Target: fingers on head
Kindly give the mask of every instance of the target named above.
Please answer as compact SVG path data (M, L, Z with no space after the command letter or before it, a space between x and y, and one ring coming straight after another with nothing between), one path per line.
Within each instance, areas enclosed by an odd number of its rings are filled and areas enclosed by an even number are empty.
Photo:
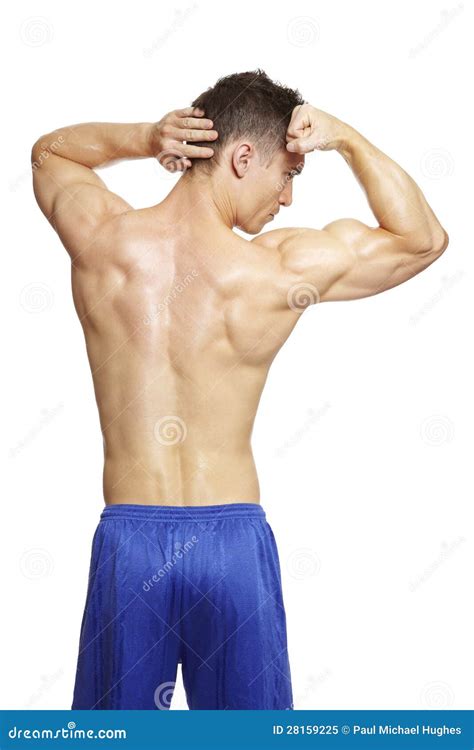
M204 116L204 109L194 107L190 106L190 107L174 110L173 114L178 117L186 117L191 116L200 117Z
M214 151L212 148L196 146L193 146L185 144L183 147L183 153L185 157L192 158L209 158L214 155Z

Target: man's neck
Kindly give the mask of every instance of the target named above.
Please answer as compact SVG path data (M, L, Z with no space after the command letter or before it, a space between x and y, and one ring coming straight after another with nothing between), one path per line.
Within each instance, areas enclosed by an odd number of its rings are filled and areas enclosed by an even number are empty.
M195 173L191 173L192 168L181 177L167 196L159 205L176 215L176 219L180 221L194 220L218 227L226 227L231 230L235 225L235 214L232 200L222 178Z

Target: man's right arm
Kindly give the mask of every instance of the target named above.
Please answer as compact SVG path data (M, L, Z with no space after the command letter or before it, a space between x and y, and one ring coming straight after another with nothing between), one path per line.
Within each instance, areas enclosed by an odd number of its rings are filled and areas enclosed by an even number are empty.
M279 247L285 265L298 271L319 290L318 301L329 301L355 299L374 295L398 285L421 272L442 254L448 245L448 236L428 204L421 190L411 177L395 162L347 124L315 108L306 113L302 108L296 114L295 121L288 131L288 150L298 153L307 153L313 150L337 150L349 165L364 191L378 224L378 227L370 227L355 219L340 219L325 226L322 230L300 229L289 230Z

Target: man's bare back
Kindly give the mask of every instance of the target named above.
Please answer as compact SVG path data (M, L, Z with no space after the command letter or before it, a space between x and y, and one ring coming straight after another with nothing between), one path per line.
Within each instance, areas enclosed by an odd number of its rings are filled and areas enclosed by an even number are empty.
M92 169L114 157L150 156L161 150L155 142L150 148L150 126L137 125L131 140L123 138L132 126L88 125L58 131L39 140L33 152L35 190L40 206L55 227L72 258L72 282L75 305L84 330L104 440L104 496L107 504L125 503L195 505L259 501L259 486L251 448L252 425L271 362L293 329L307 304L372 295L406 281L432 263L445 249L448 238L415 183L401 168L346 124L308 105L296 109L286 140L296 143L294 152L279 152L270 171L262 172L251 145L244 138L227 148L229 175L213 179L187 172L161 204L137 211L108 190ZM231 231L234 225L256 235L281 207L291 205L291 177L301 171L306 151L338 149L360 181L380 226L374 229L352 219L341 219L320 230L293 228L264 233L249 242ZM182 139L202 141L204 132L193 138L189 128ZM188 111L189 127L199 127Z
M270 363L300 316L288 306L287 293L296 278L271 248L251 244L226 228L210 233L196 211L191 222L179 221L180 211L166 204L120 216L110 223L91 249L97 262L78 263L73 269L74 301L85 332L105 446L104 492L107 503L129 502L139 498L142 503L198 504L259 501L259 488L250 443L253 422Z

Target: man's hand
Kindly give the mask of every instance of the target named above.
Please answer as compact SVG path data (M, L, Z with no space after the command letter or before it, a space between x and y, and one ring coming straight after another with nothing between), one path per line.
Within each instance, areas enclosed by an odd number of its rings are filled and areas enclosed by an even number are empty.
M204 111L193 107L173 111L167 114L158 122L152 126L150 134L150 151L164 168L171 172L182 171L192 166L191 158L209 158L213 156L214 152L212 148L189 145L189 142L214 141L218 136L217 131L213 130L213 121L204 118Z
M293 111L286 137L288 151L296 153L303 154L316 150L326 151L340 148L344 141L344 136L347 125L337 118L321 110L317 109L308 103L296 106Z

